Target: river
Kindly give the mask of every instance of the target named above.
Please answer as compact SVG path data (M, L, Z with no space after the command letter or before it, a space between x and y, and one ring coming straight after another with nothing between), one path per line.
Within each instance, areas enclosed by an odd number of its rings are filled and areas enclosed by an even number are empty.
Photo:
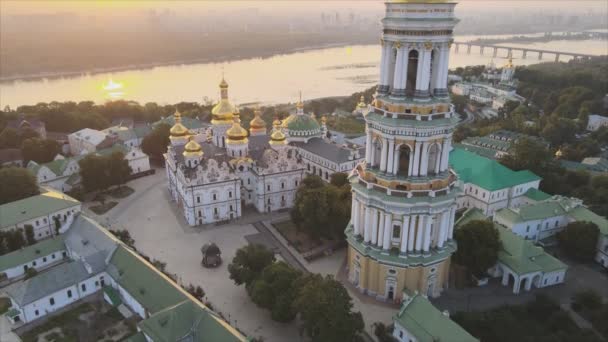
M372 86L377 82L380 47L376 45L356 45L351 46L327 48L277 55L267 58L256 58L217 63L204 63L184 65L173 65L108 73L86 74L73 77L4 82L0 84L0 108L7 106L14 108L20 105L31 105L41 102L90 100L99 103L118 98L137 101L141 103L154 102L162 104L182 102L203 102L205 98L215 101L218 96L218 85L223 71L230 88L230 97L237 103L261 102L270 104L296 101L301 90L304 99L348 95ZM563 40L529 44L503 44L511 46L524 46L541 49L578 52L597 55L608 54L607 42L602 40L568 41ZM459 54L452 51L450 59L450 68L472 65L488 64L492 59L490 50L482 57L476 47L468 55L462 47ZM517 66L539 63L536 54L530 54L527 59L521 59L520 53L514 53L514 62ZM493 60L499 68L504 62L506 51ZM462 36L456 38L457 42L471 40L480 37ZM546 53L542 61L554 61L554 56ZM564 56L560 59L566 62L569 58Z

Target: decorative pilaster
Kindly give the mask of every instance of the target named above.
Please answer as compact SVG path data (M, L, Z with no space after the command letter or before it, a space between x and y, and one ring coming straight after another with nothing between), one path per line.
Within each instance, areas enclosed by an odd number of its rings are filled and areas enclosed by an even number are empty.
M377 241L378 235L378 210L376 209L372 209L371 213L372 219L372 224L371 241L372 245L376 245L378 240Z
M419 175L420 165L419 165L422 146L422 142L417 141L415 144L414 155L413 165L413 169L411 173L411 176L417 176Z
M390 248L390 242L392 235L392 214L388 213L385 215L384 230L383 250L388 251Z
M387 173L393 174L393 168L395 149L395 143L394 139L389 139L388 142L388 158Z
M387 158L388 148L388 144L386 139L382 139L382 147L381 154L380 167L380 171L385 172L386 172L387 166Z
M386 216L385 212L381 211L379 211L379 215L378 232L378 237L376 245L379 247L383 247L385 225L384 221Z
M407 246L409 231L410 222L410 218L408 215L404 215L403 220L401 233L400 254L405 255L407 252Z
M364 229L364 241L365 243L369 243L371 238L371 208L367 207L365 209Z
M367 165L371 165L373 161L372 158L372 147L373 149L372 143L373 145L372 138L372 134L368 126L367 128L366 147L366 163Z
M421 224L420 223L420 216L418 215L412 215L414 216L410 216L410 226L409 231L407 251L409 252L413 252L414 250L414 241L416 233L417 225Z

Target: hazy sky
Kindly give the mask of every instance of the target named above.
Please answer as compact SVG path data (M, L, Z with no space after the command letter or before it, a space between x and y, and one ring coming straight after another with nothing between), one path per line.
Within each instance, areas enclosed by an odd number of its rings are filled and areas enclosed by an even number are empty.
M153 9L160 10L168 8L177 13L182 12L218 10L228 10L254 8L270 12L290 12L295 13L308 10L317 12L321 10L334 10L342 8L348 8L365 10L370 9L383 10L382 1L371 0L367 1L346 0L338 1L315 0L297 1L286 0L268 1L205 1L201 0L181 1L142 0L136 1L90 1L86 0L56 1L0 0L0 7L2 15L24 14L44 14L60 12L72 12L90 15L115 14L127 14L134 11L139 12ZM560 10L566 10L579 12L591 10L598 11L608 11L608 0L546 0L542 1L530 0L460 0L459 5L459 11L472 11L505 9L516 10L536 10L541 9L553 11Z

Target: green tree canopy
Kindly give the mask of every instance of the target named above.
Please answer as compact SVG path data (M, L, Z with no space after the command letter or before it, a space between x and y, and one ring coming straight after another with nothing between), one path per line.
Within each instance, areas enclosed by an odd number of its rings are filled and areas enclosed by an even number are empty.
M499 233L492 222L481 220L474 220L467 223L455 231L454 237L458 245L457 251L454 255L454 261L459 264L467 267L470 272L477 276L484 275L487 270L496 264L501 243L499 237Z
M141 148L142 146L142 151L152 157L159 159L161 158L162 154L166 153L170 141L169 138L170 125L163 123L156 125L153 131L148 134L142 141Z
M36 179L33 174L26 169L14 167L9 167L0 169L0 204L8 203L38 194L39 191Z
M61 152L61 146L54 140L49 139L33 138L28 139L24 140L21 146L23 160L28 161L32 160L40 164L49 162L53 160L57 154Z
M347 342L360 340L359 333L363 331L364 325L361 313L352 311L353 306L352 301L347 291L341 283L329 276L324 277L318 274L311 274L301 278L294 306L300 314L302 324L301 329L315 342Z
M330 182L333 186L340 187L348 184L348 176L346 173L342 172L335 172L337 173L333 173L330 177Z
M16 130L12 128L8 127L6 128L0 132L0 149L5 148L18 148L20 145L20 138L18 133L17 130Z
M303 181L297 192L295 202L290 214L293 221L300 230L305 232L316 238L324 237L329 238L343 238L343 232L350 218L351 200L351 191L348 182L339 187L332 184L327 184L319 176L307 176ZM336 179L336 183L343 183Z
M287 322L295 319L296 311L292 304L295 298L296 290L294 286L297 279L301 276L301 272L294 269L284 262L280 261L272 264L264 268L260 276L254 280L250 288L250 293L252 301L261 307L271 310L271 316L273 320L281 322Z
M579 261L588 262L592 261L596 254L597 244L599 233L599 228L594 223L577 221L569 223L564 230L557 234L560 247L571 257Z
M119 186L125 184L132 170L124 156L122 152L117 151L109 155L106 160L109 180L108 180L111 185Z
M239 285L244 284L248 286L259 276L264 268L270 265L276 260L273 252L262 245L256 244L251 244L237 250L236 254L232 261L228 266L228 270L230 274L230 279L234 280L235 284Z
M81 181L85 191L90 192L105 190L110 186L110 179L108 175L107 160L105 157L91 154L87 156L79 161Z

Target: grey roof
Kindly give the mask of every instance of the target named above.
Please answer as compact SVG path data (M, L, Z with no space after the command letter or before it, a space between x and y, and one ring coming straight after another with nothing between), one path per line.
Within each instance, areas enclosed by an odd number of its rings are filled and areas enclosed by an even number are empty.
M349 157L352 149L328 142L321 138L312 138L306 143L296 142L292 145L297 146L307 151L317 155L334 162L339 163L349 162ZM362 158L365 154L365 148L359 147L359 154Z
M100 228L96 222L89 218L80 214L74 221L68 232L65 235L64 240L67 247L73 257L78 257L91 266L93 272L97 272L103 270L106 266L106 261L117 246L117 241L104 230Z
M91 276L87 271L82 261L71 261L54 267L22 282L17 282L10 285L4 289L8 296L10 296L17 305L21 307L28 304L45 297L50 294L74 285L81 281L85 280Z

